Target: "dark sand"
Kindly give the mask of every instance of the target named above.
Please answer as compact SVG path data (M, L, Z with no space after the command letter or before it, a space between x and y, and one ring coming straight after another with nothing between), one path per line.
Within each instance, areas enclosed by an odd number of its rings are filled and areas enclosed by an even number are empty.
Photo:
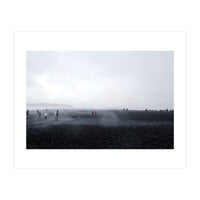
M31 111L27 119L27 149L174 149L174 139L173 112L147 111L121 111L101 110L97 110L97 116L92 118L91 111L83 110L60 110L58 122L54 118L53 109L48 112L48 118L46 121L43 114L41 120L37 119L36 111Z

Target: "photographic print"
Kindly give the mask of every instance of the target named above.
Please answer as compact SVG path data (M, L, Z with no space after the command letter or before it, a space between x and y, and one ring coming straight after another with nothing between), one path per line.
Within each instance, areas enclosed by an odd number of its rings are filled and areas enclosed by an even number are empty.
M29 149L174 149L174 51L26 51L26 148Z

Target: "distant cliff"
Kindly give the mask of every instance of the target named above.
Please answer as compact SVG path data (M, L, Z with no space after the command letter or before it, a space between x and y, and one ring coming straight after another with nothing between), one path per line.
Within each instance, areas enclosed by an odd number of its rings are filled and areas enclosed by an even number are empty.
M43 109L60 109L71 108L72 106L67 104L63 104L49 103L30 103L26 105L27 109L31 110L35 110L40 109L38 110Z

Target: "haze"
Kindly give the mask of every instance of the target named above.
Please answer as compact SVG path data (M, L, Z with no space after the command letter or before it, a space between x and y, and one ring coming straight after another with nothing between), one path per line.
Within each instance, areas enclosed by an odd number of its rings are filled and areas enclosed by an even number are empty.
M40 51L27 51L27 103L47 103L68 104L75 108L121 108L125 107L131 109L174 109L173 105L174 95L173 96L174 80L173 69L174 57L172 51L97 51Z

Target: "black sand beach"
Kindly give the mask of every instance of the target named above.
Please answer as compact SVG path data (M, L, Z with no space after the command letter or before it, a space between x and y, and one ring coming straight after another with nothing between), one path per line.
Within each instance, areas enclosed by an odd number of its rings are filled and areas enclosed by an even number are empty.
M141 111L101 110L97 110L97 117L92 116L91 111L87 110L59 110L59 117L57 122L55 119L53 110L48 110L48 117L46 121L44 118L44 111L42 111L42 119L38 121L36 111L30 111L29 116L27 116L27 149L174 149L174 136L173 111L166 112L162 111Z

